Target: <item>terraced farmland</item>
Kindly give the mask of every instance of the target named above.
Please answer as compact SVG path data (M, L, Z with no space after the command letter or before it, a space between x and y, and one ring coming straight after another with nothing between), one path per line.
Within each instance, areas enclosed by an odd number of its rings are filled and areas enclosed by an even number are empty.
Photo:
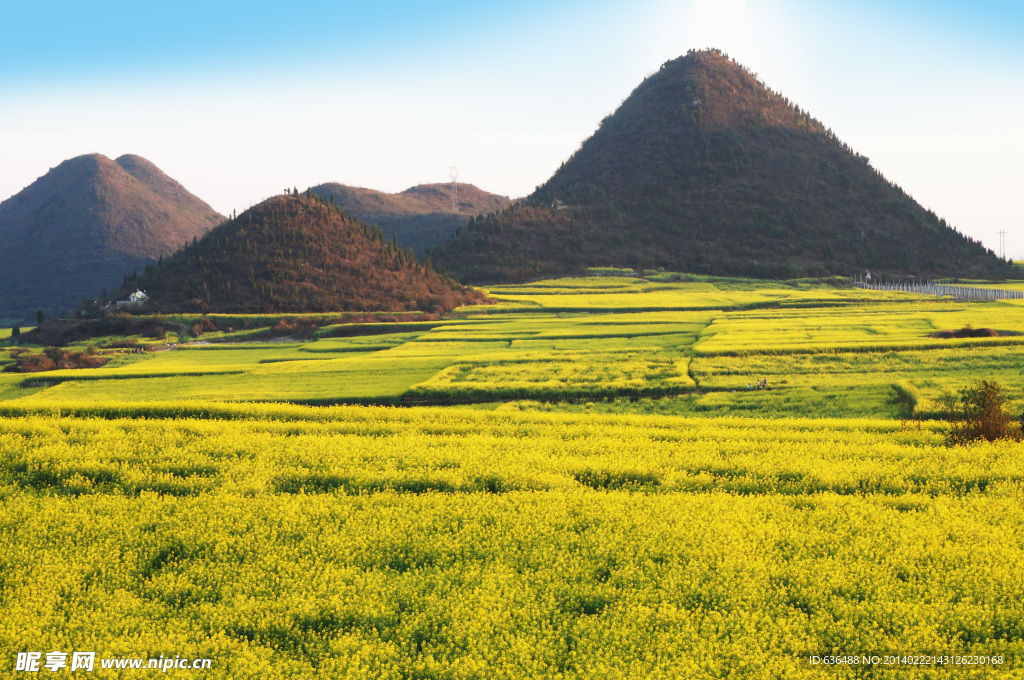
M118 355L104 368L56 371L35 375L0 374L0 397L47 403L112 400L288 401L309 404L499 404L514 401L539 402L543 408L690 414L745 413L766 416L888 416L892 383L906 380L926 401L973 379L992 378L1004 382L1016 407L1024 395L1024 385L1016 374L1024 347L1024 307L1011 302L964 302L808 284L790 286L729 280L682 283L599 277L500 287L489 291L499 305L464 309L458 317L442 321L324 327L306 340L225 342L232 334L212 334L217 344L193 345L142 355ZM936 332L970 326L996 329L995 337L967 338L932 337ZM768 379L769 392L746 390L760 379Z
M1024 677L1024 447L1014 441L947 447L944 422L928 418L941 392L985 377L1005 385L1013 409L1024 407L1023 307L1005 302L964 303L801 283L783 287L753 282L584 279L543 282L489 291L500 303L435 322L331 326L307 335L255 342L267 333L209 334L216 342L140 354L113 352L104 368L0 374L0 604L0 655L9 660L25 649L95 649L108 656L184 655L214 659L215 677L308 678L639 678ZM813 655L964 655L1002 660L998 665L868 668L814 666ZM906 429L892 415L893 384L917 393L924 420ZM934 332L968 325L999 330L992 338L934 338ZM98 671L97 677L130 677L130 671Z

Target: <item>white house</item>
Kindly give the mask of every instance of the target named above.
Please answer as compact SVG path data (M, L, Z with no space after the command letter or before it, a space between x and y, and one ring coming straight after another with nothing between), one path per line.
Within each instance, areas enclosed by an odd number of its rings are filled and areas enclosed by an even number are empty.
M147 293L138 289L130 295L128 300L120 300L116 301L116 308L129 307L138 307L145 303L148 299Z

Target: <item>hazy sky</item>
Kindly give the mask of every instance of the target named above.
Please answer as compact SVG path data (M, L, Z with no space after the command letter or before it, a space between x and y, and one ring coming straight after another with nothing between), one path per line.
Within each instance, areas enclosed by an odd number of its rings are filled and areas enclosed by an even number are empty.
M719 46L824 123L927 207L996 250L999 230L1007 230L1007 254L1024 258L1024 211L1015 199L1024 187L1024 2L753 0L481 2L305 2L295 6L262 0L155 3L129 1L37 2L4 2L0 19L0 200L14 194L63 160L85 153L144 155L222 213L244 208L286 188L334 181L396 192L418 183L447 181L450 165L458 165L460 180L497 193L521 197L545 180L647 74L693 47Z

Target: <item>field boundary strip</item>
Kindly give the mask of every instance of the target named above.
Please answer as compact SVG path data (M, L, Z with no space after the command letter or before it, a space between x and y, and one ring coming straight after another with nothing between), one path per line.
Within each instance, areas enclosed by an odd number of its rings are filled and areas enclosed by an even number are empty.
M824 429L843 432L901 433L899 420L884 418L789 417L771 418L730 415L712 417L688 415L488 411L430 406L424 409L398 408L392 405L354 404L314 405L280 402L234 402L218 401L185 403L178 401L154 401L129 402L71 401L58 404L0 401L0 418L44 417L49 418L93 418L103 420L145 419L170 420L237 420L297 422L338 422L352 419L378 423L395 422L413 424L426 415L439 418L441 422L453 421L511 423L617 424L665 430L676 435L686 432L687 426L704 426L711 423L720 428L748 431L752 421L762 422L764 427L810 433L820 432ZM943 430L942 424L924 423L931 429Z
M724 356L740 357L758 355L865 353L904 351L921 351L979 346L1007 346L1024 344L1024 337L1003 337L1001 338L962 338L951 340L938 339L934 342L925 343L919 342L908 342L884 344L870 344L800 347L757 348L743 349L704 349L699 346L699 342L691 348L695 356L707 357Z

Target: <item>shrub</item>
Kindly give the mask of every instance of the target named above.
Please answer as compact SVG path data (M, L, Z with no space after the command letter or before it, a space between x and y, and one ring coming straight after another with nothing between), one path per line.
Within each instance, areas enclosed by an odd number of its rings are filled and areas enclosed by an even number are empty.
M1013 419L1006 407L1006 400L1002 386L993 381L981 380L970 386L961 388L957 393L947 393L940 398L939 402L942 412L951 425L947 438L950 444L964 444L983 439L989 441L1011 438L1021 439L1021 430L1013 424Z
M914 420L917 413L918 401L918 397L913 387L907 383L902 381L891 385L892 392L888 404L893 407L896 417L900 419L901 423L901 429L905 428L907 420ZM920 429L920 421L918 425Z
M11 355L15 360L15 364L7 367L3 370L10 372L33 373L61 369L96 368L104 365L107 361L106 357L96 355L88 352L72 352L56 347L47 347L41 354L24 351L12 350Z
M204 315L191 326L191 336L198 337L204 333L216 330L216 326L209 318Z

